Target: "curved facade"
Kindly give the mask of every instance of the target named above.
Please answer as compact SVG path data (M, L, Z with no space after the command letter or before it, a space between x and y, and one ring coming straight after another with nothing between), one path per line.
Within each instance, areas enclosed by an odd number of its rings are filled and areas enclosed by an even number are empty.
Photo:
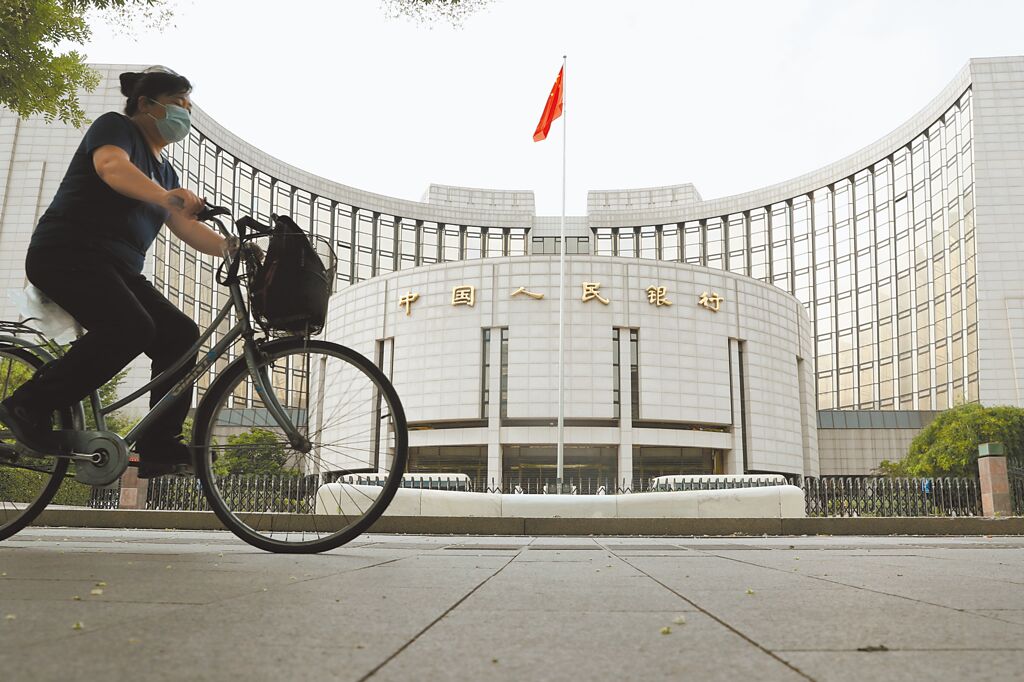
M566 474L573 478L625 485L666 474L761 471L817 475L818 464L813 396L810 325L798 301L778 289L737 274L676 263L646 263L634 259L581 256L566 260L565 365ZM527 486L555 478L558 402L559 259L551 255L440 264L378 277L346 289L333 297L326 335L341 339L385 367L399 391L411 425L413 470L468 472L479 486Z
M846 467L853 454L829 454L861 429L894 423L920 425L927 415L961 401L1024 404L1024 275L1019 265L1024 254L1017 232L1024 216L1024 58L974 59L915 117L878 142L830 166L783 183L741 195L704 201L692 185L589 193L587 216L568 217L568 262L668 268L674 273L708 271L761 281L796 297L806 312L812 349L803 356L815 373L809 396L816 399L823 473L853 473L884 457L893 458L912 429L871 432L872 452ZM441 263L518 263L550 275L547 254L557 253L557 220L535 215L532 193L431 186L425 202L412 202L357 190L304 172L267 155L231 134L196 108L193 135L169 150L185 186L210 199L266 221L270 213L289 213L300 225L332 239L342 260L338 275L340 301L380 279L381 285L421 271L435 278L455 273ZM0 286L20 288L24 284L23 255L32 228L51 198L82 133L35 119L23 121L0 109ZM185 248L164 231L147 266L155 282L176 303L202 323L209 322L222 294L213 283L214 260ZM128 65L104 65L101 87L82 101L92 116L122 106L116 78ZM774 470L796 472L780 463ZM0 307L11 313L5 296Z
M590 193L590 221L597 238L597 253L679 261L727 270L768 282L800 298L812 320L816 345L818 405L820 409L933 410L979 399L975 198L971 84L964 72L943 95L911 123L856 156L798 180L727 199L646 208L641 201L645 192L656 198L658 190Z

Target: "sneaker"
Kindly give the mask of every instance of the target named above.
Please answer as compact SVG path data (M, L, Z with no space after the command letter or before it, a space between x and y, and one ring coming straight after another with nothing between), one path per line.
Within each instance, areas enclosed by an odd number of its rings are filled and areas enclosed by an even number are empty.
M9 398L0 403L0 423L4 424L18 442L32 450L44 452L53 449L56 445L53 435L52 413L37 412L15 403Z
M143 479L172 474L189 474L194 473L190 448L184 444L182 435L177 436L138 441L134 450L139 454L138 477Z

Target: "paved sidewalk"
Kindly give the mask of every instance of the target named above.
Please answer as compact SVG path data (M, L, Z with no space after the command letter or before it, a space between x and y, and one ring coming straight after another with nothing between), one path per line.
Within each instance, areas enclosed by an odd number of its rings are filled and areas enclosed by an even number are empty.
M857 680L1020 679L1024 674L1024 537L527 538L373 535L322 556L271 555L250 548L225 532L177 532L33 528L0 545L0 673L4 680L418 680Z

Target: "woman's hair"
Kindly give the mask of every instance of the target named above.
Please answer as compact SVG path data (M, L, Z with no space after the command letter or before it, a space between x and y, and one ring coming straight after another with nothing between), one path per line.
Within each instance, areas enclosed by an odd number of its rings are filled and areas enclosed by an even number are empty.
M124 111L126 115L133 116L138 111L138 97L143 96L155 99L164 95L173 95L181 93L190 93L192 86L188 79L178 74L164 70L148 70L144 72L131 72L121 73L119 78L121 93L128 98Z

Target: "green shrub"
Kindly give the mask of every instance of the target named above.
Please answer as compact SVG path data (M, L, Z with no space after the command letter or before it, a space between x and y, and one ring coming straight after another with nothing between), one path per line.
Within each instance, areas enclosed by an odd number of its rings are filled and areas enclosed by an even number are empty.
M1020 458L1024 453L1024 409L1010 406L985 407L978 404L965 404L943 412L913 440L906 456L895 462L884 460L878 468L883 474L895 476L930 477L977 477L978 446L983 443L998 442L1003 444L1009 458Z
M0 502L29 503L37 499L44 486L48 484L50 475L40 472L4 466L0 468ZM61 484L51 504L75 506L88 506L92 491L91 487L78 482L68 476Z

